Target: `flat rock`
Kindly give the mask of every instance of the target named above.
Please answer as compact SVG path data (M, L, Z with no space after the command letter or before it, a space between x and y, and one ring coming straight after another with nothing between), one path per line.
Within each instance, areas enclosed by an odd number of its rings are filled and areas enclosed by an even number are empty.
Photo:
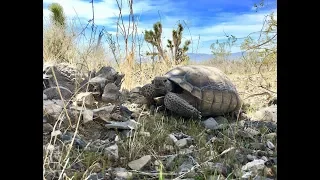
M136 129L138 124L136 121L132 120L130 120L123 122L118 122L110 121L106 122L109 124L105 124L105 127L111 129Z
M91 110L93 111L95 117L99 117L101 119L105 121L109 121L110 119L111 113L115 107L115 105L108 105L110 106L106 106L96 109Z
M271 105L271 106L263 108L257 111L253 116L254 119L261 121L266 121L277 122L277 105Z
M57 104L58 103L50 100L44 100L43 103L43 111L45 115L49 115L55 118L56 120L63 109L63 107L62 106Z
M195 164L195 163L191 157L188 157L188 159L187 157L179 167L177 171L178 171L179 174L183 174L189 171ZM194 175L195 171L193 170L191 171L187 174L186 173L185 177L194 177Z
M115 180L127 180L132 178L133 174L125 169L126 168L114 168L113 171L112 175L113 174Z
M254 160L250 162L249 162L241 168L244 171L256 171L264 168L265 167L264 162L265 164L265 161L261 159L256 159Z
M43 93L44 94L47 96L47 99L61 99L61 97L65 100L69 100L72 96L73 94L69 89L65 87L59 86L60 92L61 92L61 96L60 95L58 89L58 87L51 87L44 90Z
M136 160L129 162L128 165L131 169L136 170L140 170L151 161L151 156L149 155L145 156L144 156Z
M82 92L76 95L76 102L78 106L82 106L83 101L85 105L85 106L89 106L89 107L93 106L93 105L95 101L94 97L93 96L92 92Z
M43 93L43 100L44 100L48 99L47 95Z
M93 84L94 85L98 84L101 86L99 87L104 87L106 83L106 79L102 77L97 76L93 78L91 78L88 82L89 84Z
M168 137L170 139L174 142L177 142L179 140L173 135L175 134L169 134Z
M44 123L43 126L43 132L44 134L48 134L52 132L53 130L53 126L52 125L48 123Z
M184 148L188 145L188 141L185 137L184 139L177 140L175 143L176 146L180 148Z
M214 130L219 128L219 125L214 118L211 117L209 118L208 119L201 122L206 129L209 129Z
M246 172L240 177L243 179L250 179L253 175L254 174L250 171L251 172Z
M106 148L105 149L104 151L108 156L109 157L113 159L118 159L119 157L119 153L118 146L119 145L115 144L113 145L112 145Z
M275 147L272 142L268 141L267 140L266 144L269 149L273 150Z
M105 86L102 96L102 101L106 103L114 103L118 101L120 96L119 87L118 87L113 83L109 83Z
M89 109L85 110L82 112L83 114L82 113L83 117L83 123L86 123L93 120L93 111L91 110L87 110Z

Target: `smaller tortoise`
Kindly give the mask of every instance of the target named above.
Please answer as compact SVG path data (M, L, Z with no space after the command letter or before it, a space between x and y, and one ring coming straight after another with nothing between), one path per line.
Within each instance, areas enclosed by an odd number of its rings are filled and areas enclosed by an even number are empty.
M147 84L141 88L141 93L151 102L157 97L164 96L164 106L169 110L183 117L192 118L197 118L201 119L202 116L215 116L222 115L226 113L235 112L239 110L241 105L241 100L235 87L229 79L223 72L216 68L207 66L197 65L186 65L177 67L169 71L163 76L159 77L155 77L151 84Z

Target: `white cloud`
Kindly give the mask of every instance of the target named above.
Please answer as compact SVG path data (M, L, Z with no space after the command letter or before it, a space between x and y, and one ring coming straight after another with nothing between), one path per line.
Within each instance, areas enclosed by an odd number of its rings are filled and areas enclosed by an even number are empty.
M189 17L172 16L171 14L166 12L175 8L171 1L165 0L154 1L148 0L134 2L133 7L135 15L137 21L140 14L147 12L157 12L157 10L161 10L160 14L163 27L163 31L162 35L163 39L163 45L166 46L167 39L172 37L172 30L177 27L177 22L185 20L190 29L185 28L184 33L184 40L193 38L193 43L192 45L195 52L200 34L200 38L198 52L201 53L210 53L210 44L217 40L222 40L226 38L224 33L238 37L244 37L250 34L250 33L260 31L264 20L265 16L272 11L262 11L246 13L247 14L225 13L216 14L216 19L209 17L205 17L207 20L201 19L204 17L193 17L190 13ZM94 2L94 9L95 23L98 25L102 25L110 29L115 35L115 30L117 26L114 17L118 17L119 11L115 0L104 0L103 2ZM70 18L78 16L86 22L90 19L92 19L92 9L90 1L70 0L43 0L44 4L48 4L56 2L63 6L66 16ZM160 20L160 16L153 16L155 19L148 18L147 20L139 21L138 28L139 35L145 30L149 30L153 28L153 23L154 23ZM123 1L123 6L122 15L129 15L129 9L127 5L127 1ZM44 8L43 11L44 18L49 16L50 13L48 9ZM231 51L236 52L240 51L239 47L234 47ZM147 50L146 41L141 49ZM128 27L128 20L124 20L124 24ZM202 22L201 26L194 26L191 24L198 24ZM277 14L276 9L272 9L275 13L275 20ZM121 36L119 40L124 40Z
M92 9L92 5L90 1L72 0L43 0L44 5L45 4L58 3L62 6L67 17L71 18L75 17L79 17L85 21L92 19L93 15ZM116 0L104 0L100 2L94 2L94 17L96 25L111 25L115 22L111 19L119 16L119 11L118 6ZM169 7L172 2L165 0L160 0L156 2L147 0L142 1L138 1L133 3L134 14L138 15L145 12L151 11L155 9L159 9L163 8L163 4ZM122 15L125 16L130 14L130 10L127 1L122 0ZM46 18L49 14L49 11L44 7L43 13ZM166 11L172 8L165 8Z
M89 1L71 0L43 0L44 4L59 3L63 8L66 16L70 18L77 17L78 17L87 21L91 19L92 19L93 15L92 9L92 5ZM115 0L104 0L101 2L94 2L94 19L96 24L99 25L106 25L115 23L111 20L111 18L118 17L119 12L117 4ZM152 6L150 6L144 2L138 2L133 5L136 14L146 10L150 10ZM127 2L123 0L122 9L122 15L124 16L130 14L129 8ZM44 7L43 11L44 16L49 16L50 12L45 8Z

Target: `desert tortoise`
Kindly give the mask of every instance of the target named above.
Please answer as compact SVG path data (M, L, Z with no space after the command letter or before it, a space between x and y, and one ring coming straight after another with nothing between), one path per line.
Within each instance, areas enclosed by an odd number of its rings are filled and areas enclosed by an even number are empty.
M235 87L229 79L223 72L216 68L202 65L187 65L185 66L181 66L174 68L161 77L155 77L151 84L147 84L141 88L141 93L149 100L156 98L154 97L164 96L164 104L167 109L183 117L188 117L200 118L203 116L213 116L222 115L230 112L234 112L240 109L241 100Z

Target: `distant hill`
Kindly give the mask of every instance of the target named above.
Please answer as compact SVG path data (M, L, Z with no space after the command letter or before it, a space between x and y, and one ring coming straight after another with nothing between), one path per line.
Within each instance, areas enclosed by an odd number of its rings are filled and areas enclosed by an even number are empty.
M200 53L187 53L187 54L190 58L191 61L195 62L199 62L207 60L213 59L213 55L212 54ZM142 55L140 60L139 56L136 60L138 63L141 59L141 62L146 62L151 61L151 57L143 54ZM231 60L238 59L241 57L242 57L242 52L238 52L236 53L232 53L229 59ZM108 58L111 60L114 61L114 58L112 56ZM155 60L159 59L158 58L156 55Z
M200 61L208 60L213 58L213 55L212 54L198 53L187 53L190 58L191 61L199 62ZM238 58L242 57L242 52L238 52L236 53L232 53L230 57L230 60L238 59Z

